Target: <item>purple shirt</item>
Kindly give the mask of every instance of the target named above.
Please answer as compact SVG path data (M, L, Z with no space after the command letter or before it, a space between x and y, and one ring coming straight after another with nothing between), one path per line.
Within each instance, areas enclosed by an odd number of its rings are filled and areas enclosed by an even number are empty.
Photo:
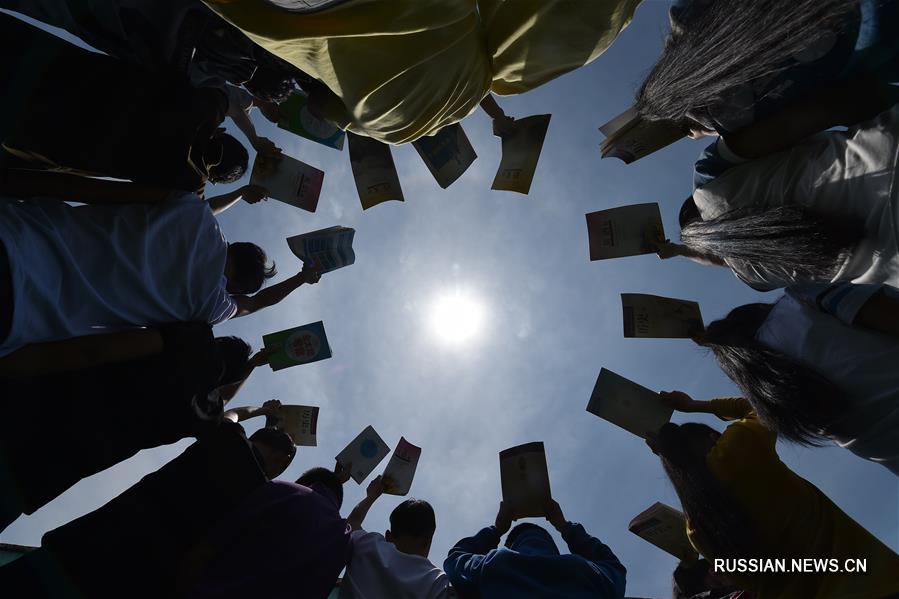
M332 590L341 571L349 561L351 528L340 515L338 506L332 494L322 486L315 484L311 488L282 481L270 481L246 497L237 509L222 523L221 530L212 539L218 552L188 596L205 599L255 598L325 599Z

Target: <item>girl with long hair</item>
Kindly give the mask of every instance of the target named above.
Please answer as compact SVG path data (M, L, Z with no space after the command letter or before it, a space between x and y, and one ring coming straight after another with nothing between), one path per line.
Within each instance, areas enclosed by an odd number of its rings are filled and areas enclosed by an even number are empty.
M879 463L899 476L899 378L896 373L899 355L899 290L888 286L835 284L793 286L774 304L749 304L734 309L723 319L713 322L693 340L711 350L722 369L744 393L759 422L786 439L806 445L820 445L831 440L864 458Z
M751 411L748 404L739 400L700 402L706 411L727 419L738 418L722 434L702 423L666 424L657 436L647 442L658 456L681 502L687 521L687 534L695 549L710 561L723 560L728 581L755 594L758 599L785 598L821 599L839 597L885 598L899 592L899 580L895 576L899 563L899 556L878 540L839 508L816 487L793 472L781 462L775 450L776 434L764 427ZM812 558L837 560L840 564L861 556L867 557L867 575L848 575L844 573L815 573L739 572L740 560L761 559L784 559L787 567L792 567L792 559Z
M899 104L876 118L843 132L833 131L809 139L785 151L722 170L711 162L696 167L707 174L719 168L720 174L697 188L680 210L681 245L666 243L659 245L659 255L664 258L681 255L702 263L729 267L739 278L756 290L765 291L798 283L848 281L859 283L887 283L899 287L899 196L896 192L896 177L899 155Z

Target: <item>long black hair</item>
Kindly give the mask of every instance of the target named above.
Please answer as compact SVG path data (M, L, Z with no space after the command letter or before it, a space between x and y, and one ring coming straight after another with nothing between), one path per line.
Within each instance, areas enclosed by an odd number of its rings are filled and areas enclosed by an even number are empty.
M681 224L681 243L694 250L726 259L758 265L772 273L786 285L801 282L832 280L863 236L861 232L850 223L837 223L800 206L793 205L761 210L751 207L736 209L706 221L698 217Z
M715 557L730 559L749 557L755 554L756 542L754 534L754 528L735 500L720 484L708 467L705 454L692 449L692 440L711 437L717 432L707 425L695 423L679 425L668 423L660 430L657 441L657 451L664 469L680 500L683 510L691 525L699 534L703 542L708 544Z
M850 12L856 9L859 0L712 0L703 7L684 14L682 21L669 38L662 55L642 85L637 95L636 108L643 117L652 120L666 120L684 124L688 115L705 124L712 120L708 117L709 108L723 101L740 86L782 71L790 66L789 57L800 53L829 31L837 32L842 29Z
M736 307L724 318L713 322L696 338L696 342L711 349L721 368L743 392L753 408L760 422L783 437L801 444L814 446L823 445L836 430L837 424L846 410L846 399L839 388L814 370L779 352L766 347L756 340L756 333L771 311L772 304L757 303Z

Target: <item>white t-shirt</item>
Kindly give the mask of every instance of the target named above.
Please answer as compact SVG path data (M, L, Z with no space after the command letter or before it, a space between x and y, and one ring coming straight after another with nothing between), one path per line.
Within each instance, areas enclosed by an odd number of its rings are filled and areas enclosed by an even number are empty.
M360 529L353 532L351 537L352 555L345 574L341 582L339 599L441 599L448 598L448 579L445 573L434 565L425 557L403 553L378 533L371 533Z
M850 406L847 418L841 425L847 435L834 439L839 445L866 459L880 463L899 476L899 340L877 332L844 324L837 319L787 294L775 304L756 336L759 342L808 366L845 391Z
M703 220L709 220L733 209L750 206L778 207L784 205L800 205L848 223L856 223L866 237L858 244L833 280L860 283L887 283L899 287L899 191L894 184L899 156L899 104L873 119L843 132L827 132L816 135L788 150L735 166L694 192L693 197ZM788 284L759 265L727 262L740 278L757 289L773 289Z
M226 288L224 270L228 246L207 203L190 193L175 193L162 203L110 206L88 205L74 207L56 199L19 200L0 197L0 238L9 256L14 303L11 331L0 347L1 356L27 344L165 323L196 321L216 324L232 317L237 308Z

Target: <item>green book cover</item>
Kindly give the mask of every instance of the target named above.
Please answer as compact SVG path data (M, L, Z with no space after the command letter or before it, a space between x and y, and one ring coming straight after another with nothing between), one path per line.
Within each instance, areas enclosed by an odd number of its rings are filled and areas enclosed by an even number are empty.
M309 324L263 336L264 347L273 351L269 356L269 364L273 371L330 358L332 354L325 332L322 321Z

